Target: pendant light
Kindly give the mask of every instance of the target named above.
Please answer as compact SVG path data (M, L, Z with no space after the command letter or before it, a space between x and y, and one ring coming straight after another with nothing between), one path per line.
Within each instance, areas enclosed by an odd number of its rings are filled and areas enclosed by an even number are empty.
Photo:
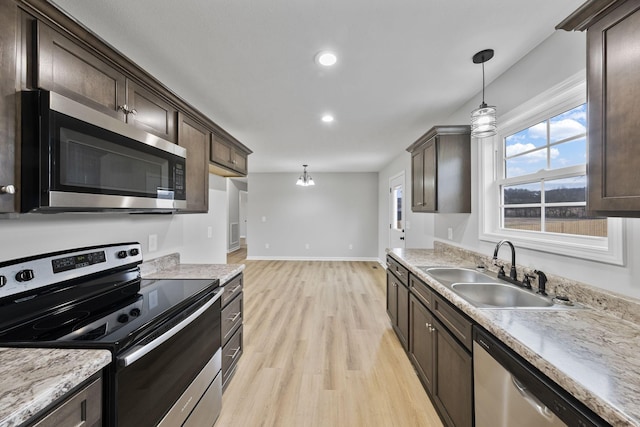
M304 168L303 173L298 179L296 183L296 185L301 186L314 186L315 184L312 178L307 172L306 168L309 166L305 164L303 167Z
M471 113L471 137L482 138L493 136L496 134L497 130L496 107L487 105L484 100L485 82L484 63L494 57L494 49L487 49L476 53L473 57L473 61L475 64L482 63L482 103L479 107Z

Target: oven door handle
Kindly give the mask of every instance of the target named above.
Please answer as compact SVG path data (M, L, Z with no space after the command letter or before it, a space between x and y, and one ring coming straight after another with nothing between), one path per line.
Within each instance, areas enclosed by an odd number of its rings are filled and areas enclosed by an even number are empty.
M175 335L187 326L212 306L221 297L224 292L224 287L219 287L215 292L215 296L201 307L179 323L178 324L147 344L135 347L124 355L118 358L118 364L123 367L129 366L156 348Z

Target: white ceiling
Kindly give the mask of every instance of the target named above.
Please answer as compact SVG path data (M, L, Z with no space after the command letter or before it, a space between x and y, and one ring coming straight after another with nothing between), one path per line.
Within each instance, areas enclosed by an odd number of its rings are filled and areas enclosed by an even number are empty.
M555 25L578 7L584 0L294 0L55 0L55 3L146 70L253 150L249 163L251 172L300 172L302 163L309 163L309 172L377 172L433 125L438 124L481 91L481 66L472 62L473 53L486 48L495 48L496 56L486 64L487 82L493 80L554 32ZM333 69L323 69L314 62L315 53L327 49L335 50L340 60ZM324 112L332 112L337 119L328 126L319 120Z

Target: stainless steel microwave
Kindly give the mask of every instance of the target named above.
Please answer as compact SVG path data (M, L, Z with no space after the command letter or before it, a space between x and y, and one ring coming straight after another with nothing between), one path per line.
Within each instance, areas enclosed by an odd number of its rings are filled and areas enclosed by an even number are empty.
M21 212L121 211L128 212L170 212L186 208L186 150L182 147L157 137L56 93L42 90L22 92Z

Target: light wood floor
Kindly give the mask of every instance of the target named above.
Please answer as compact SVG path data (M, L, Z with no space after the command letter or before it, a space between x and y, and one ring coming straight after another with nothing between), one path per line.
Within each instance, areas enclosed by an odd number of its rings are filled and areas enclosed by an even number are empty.
M342 426L349 427L368 426L442 426L437 415L391 327L385 308L385 274L382 266L372 262L243 261L246 265L244 286L244 353L239 362L237 371L223 397L223 408L215 427L238 426Z

